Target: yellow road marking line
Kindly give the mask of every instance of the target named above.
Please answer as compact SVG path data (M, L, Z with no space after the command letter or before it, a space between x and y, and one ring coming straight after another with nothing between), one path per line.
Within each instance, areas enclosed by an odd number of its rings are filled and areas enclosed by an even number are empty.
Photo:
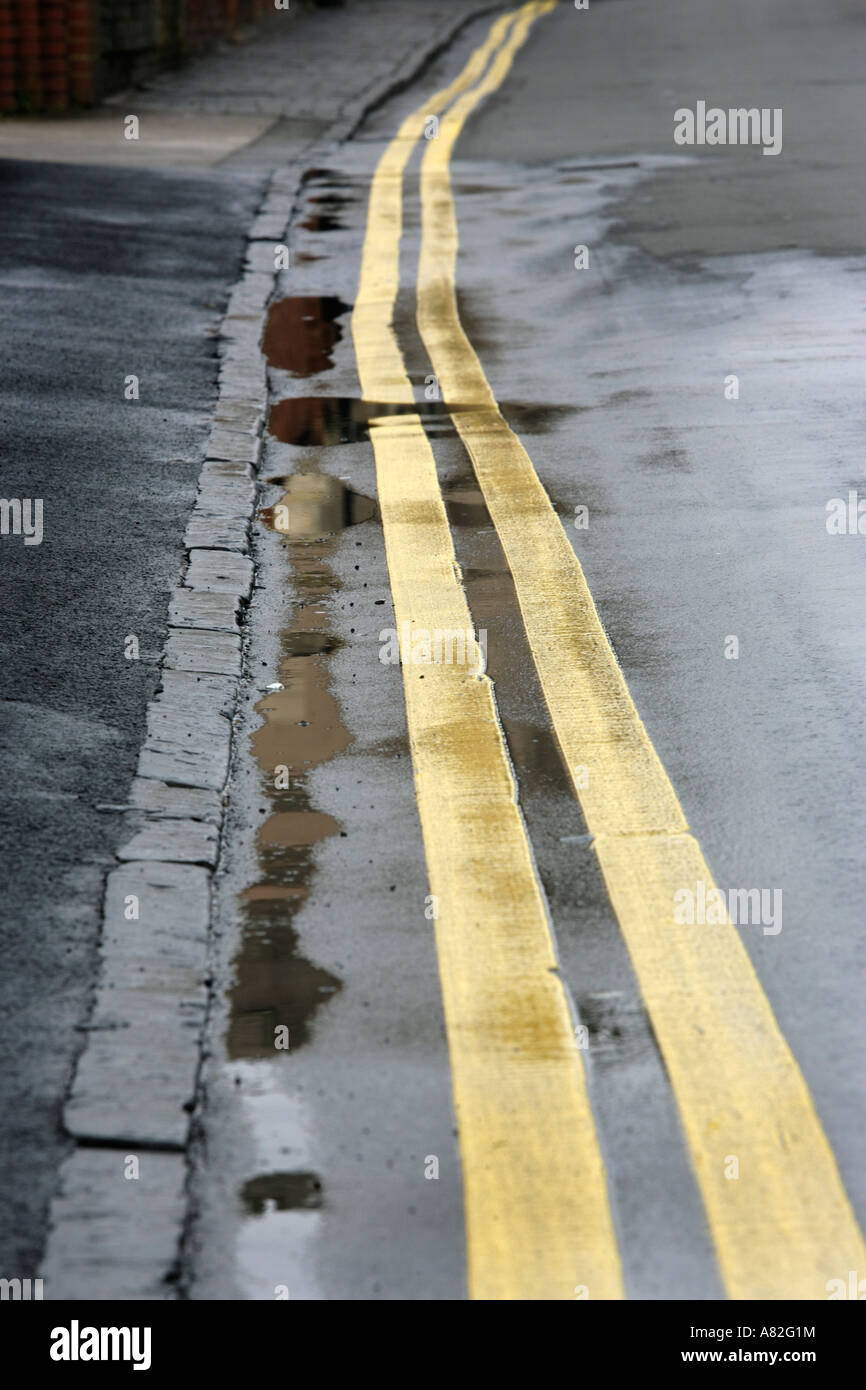
M460 323L454 288L458 233L448 171L453 147L467 117L481 98L498 87L511 64L502 49L479 84L453 104L425 153L421 175L422 235L418 284L418 326L446 402L477 407L454 412L453 421L466 447L507 558L544 695L657 1036L679 1107L727 1290L732 1298L826 1298L826 1281L866 1267L866 1249L807 1086L790 1051L738 934L728 919L720 926L690 927L674 923L674 894L702 882L714 888L712 876L627 689L577 558L525 451L502 417L481 365ZM725 1178L729 1155L738 1157L739 1179Z
M436 938L463 1168L469 1293L474 1299L573 1299L576 1286L587 1286L591 1298L622 1298L621 1270L607 1199L605 1176L568 1002L559 976L547 913L528 844L490 682L457 665L414 665L404 662L403 677L416 790L432 894L438 899ZM472 628L431 448L417 414L378 421L371 430L397 631ZM497 22L455 83L408 117L382 156L372 182L359 286L352 323L362 393L368 399L410 403L415 399L391 323L399 282L403 171L429 112L439 109L482 73L489 56L504 39L511 53L523 39L541 6L523 7L508 38L513 14Z

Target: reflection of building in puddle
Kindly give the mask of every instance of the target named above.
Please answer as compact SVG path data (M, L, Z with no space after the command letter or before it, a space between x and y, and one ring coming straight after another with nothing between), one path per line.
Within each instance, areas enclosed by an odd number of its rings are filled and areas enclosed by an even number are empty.
M326 761L348 745L349 735L343 726L338 703L329 690L326 651L284 657L280 667L280 679L285 688L281 691L268 693L256 706L256 711L267 720L252 736L252 747L277 802L283 789L274 786L274 769L285 765L293 776Z
M235 982L230 993L231 1015L227 1038L227 1053L232 1060L273 1058L283 1052L286 1056L309 1041L312 1015L342 987L339 979L307 960L297 952L298 936L290 921L309 893L308 882L302 881L294 885L261 883L246 894L242 946L235 963ZM292 866L300 879L309 880L311 868L308 852ZM257 896L264 891L274 896Z
M271 408L268 421L269 432L282 442L304 447L353 443L368 441L378 419L393 424L395 418L408 416L419 418L428 433L453 433L451 411L460 407L449 407L440 401L428 401L413 403L386 403L347 397L298 396L281 400Z
M371 519L376 515L376 504L370 499L349 489L340 479L320 474L298 474L284 480L285 492L279 502L260 511L259 516L268 526L295 542L311 542L326 536L335 535L346 527Z
M263 351L269 365L302 377L320 373L333 366L332 353L342 337L342 327L335 321L351 309L336 296L292 296L275 301L269 311L263 339Z
M243 931L231 992L227 1047L230 1058L272 1059L285 1056L309 1041L311 1016L340 988L340 979L300 955L293 919L307 898L314 870L314 846L341 831L335 819L311 807L304 774L346 748L351 740L328 682L327 657L340 643L327 630L327 602L338 586L328 562L334 541L300 542L289 547L298 589L304 597L291 628L283 635L279 690L268 692L255 706L263 721L250 740L273 809L256 836L260 879L241 896ZM303 535L321 534L341 506L342 483L313 475L305 480L295 518ZM290 489L293 512L298 500Z
M528 795L556 791L568 797L572 794L571 787L555 736L549 728L502 717L502 724L523 791Z
M506 421L521 434L540 434L582 407L523 403L505 403L498 409L457 402L445 402L436 398L406 403L382 402L342 396L297 396L280 400L271 407L268 420L269 433L281 442L301 447L329 446L369 441L372 430L386 426L393 433L402 417L421 422L427 434L434 437L453 436L455 432L452 417L458 413L469 420L476 435L487 432L503 433Z
M447 489L443 489L443 498L448 518L452 526L476 529L492 529L492 522L483 495L478 487L453 485Z
M306 230L317 233L344 229L345 225L337 216L329 212L308 215L299 225Z
M270 1210L283 1211L299 1209L316 1209L322 1206L322 1184L316 1173L304 1172L275 1172L256 1176L244 1183L241 1193L241 1199L247 1211L253 1215L260 1215Z

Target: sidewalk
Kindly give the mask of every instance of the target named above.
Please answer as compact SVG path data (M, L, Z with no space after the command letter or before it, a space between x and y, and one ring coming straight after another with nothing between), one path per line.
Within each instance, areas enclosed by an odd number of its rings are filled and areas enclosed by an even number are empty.
M138 87L113 95L98 110L57 117L16 117L0 122L0 157L155 168L210 167L240 153L248 165L273 168L381 95L411 78L462 20L496 8L483 0L441 0L436 5L390 0L350 0L344 8L287 13L284 31L273 20L244 46L223 46L179 72L162 73ZM124 138L122 117L137 115L141 132L138 140ZM265 149L256 152L255 141L261 141Z

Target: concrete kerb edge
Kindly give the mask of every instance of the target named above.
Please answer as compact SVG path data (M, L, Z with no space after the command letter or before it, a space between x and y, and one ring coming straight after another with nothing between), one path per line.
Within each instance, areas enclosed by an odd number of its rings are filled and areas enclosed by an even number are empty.
M397 79L388 79L372 94L368 92L349 102L327 138L327 143L343 143L353 137L363 122L380 106L416 82L427 68L455 42L465 28L486 15L494 13L503 13L510 8L506 3L480 4L469 13L442 30L442 34L423 50L416 63Z
M63 1163L40 1271L48 1299L175 1299L188 1209L187 1162L209 1002L208 970L212 879L218 863L235 712L243 673L242 614L254 584L248 532L257 500L256 471L267 412L267 368L260 349L268 307L278 280L273 246L285 240L298 204L304 169L350 138L369 114L416 80L470 23L505 6L486 4L447 24L399 78L389 77L347 104L331 127L294 162L273 171L248 233L243 273L233 288L220 327L219 389L195 501L185 534L181 576L170 602L160 687L147 709L147 729L128 806L135 833L117 852L118 865L107 874L102 923L100 978L64 1108L64 1125L76 1147ZM148 905L157 903L153 934L145 937ZM127 1196L134 1190L148 1199L145 1216ZM126 1170L135 1158L143 1171L133 1187ZM159 1056L150 1046L159 1036Z

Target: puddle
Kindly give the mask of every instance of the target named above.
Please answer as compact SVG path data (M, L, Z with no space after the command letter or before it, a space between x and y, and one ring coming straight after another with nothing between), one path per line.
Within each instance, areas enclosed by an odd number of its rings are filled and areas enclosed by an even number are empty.
M312 167L305 171L301 181L302 186L315 182L326 182L333 186L341 186L349 184L350 180L334 171L323 167Z
M302 377L318 374L334 366L332 354L343 333L342 326L335 321L352 308L335 296L290 296L275 302L269 309L263 342L263 351L269 365Z
M276 889L276 896L249 900L245 904L245 922L242 949L235 963L236 977L231 993L231 1019L226 1041L230 1060L274 1059L277 1030L285 1027L289 1056L310 1041L313 1016L342 986L337 978L297 953L298 935L289 922L308 894L307 882L299 882L293 890L290 884L256 885ZM300 878L309 879L311 868L308 855L299 855L295 868ZM281 864L284 873L289 866Z
M448 519L453 526L479 529L484 528L492 528L492 522L482 493L479 488L468 485L458 485L442 492Z
M640 1000L626 996L622 991L611 990L582 994L579 1000L580 1017L588 1029L590 1046L596 1060L607 1065L645 1059L648 1053L657 1049L650 1021Z
M276 480L286 488L281 502L260 512L260 521L284 535L295 595L292 622L282 634L279 669L262 671L259 678L266 689L254 707L262 722L249 738L268 805L256 835L257 879L238 897L242 934L233 965L226 1044L229 1061L254 1065L256 1081L251 1086L243 1069L235 1071L234 1084L242 1087L247 1123L279 1135L291 1130L289 1089L294 1055L313 1040L318 1014L343 987L335 972L305 954L296 919L312 891L318 846L343 834L339 821L313 804L308 784L310 772L347 748L352 741L329 683L328 659L342 644L330 629L330 605L341 587L329 563L344 527L376 515L376 504L330 476L311 473ZM239 1236L239 1249L256 1245L256 1269L270 1263L282 1267L286 1214L322 1206L322 1184L316 1173L277 1171L280 1160L273 1146L273 1169L246 1180L238 1195L247 1219Z
M526 796L555 793L567 798L572 796L572 783L566 771L555 735L549 728L519 720L502 717L501 721L515 765L519 767L522 793Z
M453 431L449 408L441 402L421 402L414 404L383 403L344 397L296 397L280 401L271 408L268 423L269 432L282 442L303 447L358 443L369 440L371 427L375 427L375 419L418 414L428 432Z
M342 229L347 225L340 219L340 210L356 200L352 197L329 190L328 191L308 196L307 200L310 209L300 224L305 229L312 232L324 232ZM334 186L343 182L328 178L327 182Z
M268 1211L281 1211L301 1209L316 1209L322 1206L322 1184L317 1174L306 1172L276 1172L258 1176L245 1182L241 1191L241 1200L247 1212L252 1215L261 1215Z
M538 808L557 823L570 821L576 812L571 780L564 764L556 737L546 720L546 710L526 639L512 577L474 477L466 474L453 478L445 491L446 508L454 525L477 529L474 537L465 530L456 547L470 609L478 626L487 628L487 672L497 688L501 722L518 781L520 800L525 809ZM527 697L538 713L536 718L517 717L517 709L526 709Z
M344 229L345 225L338 217L328 213L307 216L299 225L306 230L317 233Z
M339 706L329 687L327 657L340 643L328 630L328 602L339 586L327 562L334 542L292 538L289 550L299 601L292 624L282 635L278 683L283 688L267 690L254 708L263 721L250 740L271 808L256 834L260 879L241 895L242 941L234 963L235 979L229 992L230 1012L227 1047L230 1058L275 1059L277 1028L288 1028L288 1046L281 1055L288 1056L309 1041L313 1016L342 986L337 977L300 954L293 919L310 894L315 846L340 833L339 822L311 805L305 774L347 747L351 739L342 722ZM334 480L310 474L307 483L327 493Z
M350 186L351 181L323 168L312 168L306 172L302 180L304 186L311 184L323 184L328 186L320 192L307 194L308 209L300 225L303 229L315 233L329 232L343 229L346 225L340 218L341 209L356 201L355 196L333 190Z
M284 647L287 656L303 656L327 654L337 650L340 644L338 639L325 633L317 632L291 632L286 635Z
M402 415L419 417L429 436L453 435L452 414L474 408L459 402L449 405L442 401L420 401L410 404L368 401L356 398L302 396L285 399L271 407L268 423L269 432L282 442L302 447L327 446L368 441L378 419L390 419ZM504 402L500 407L502 415L516 432L526 435L545 433L559 421L585 409L581 406L518 402Z
M378 515L377 504L372 499L355 492L339 479L324 474L300 474L270 481L282 484L286 489L280 501L259 511L259 519L270 528L286 536L291 542L308 543L337 534L347 527L373 519Z

